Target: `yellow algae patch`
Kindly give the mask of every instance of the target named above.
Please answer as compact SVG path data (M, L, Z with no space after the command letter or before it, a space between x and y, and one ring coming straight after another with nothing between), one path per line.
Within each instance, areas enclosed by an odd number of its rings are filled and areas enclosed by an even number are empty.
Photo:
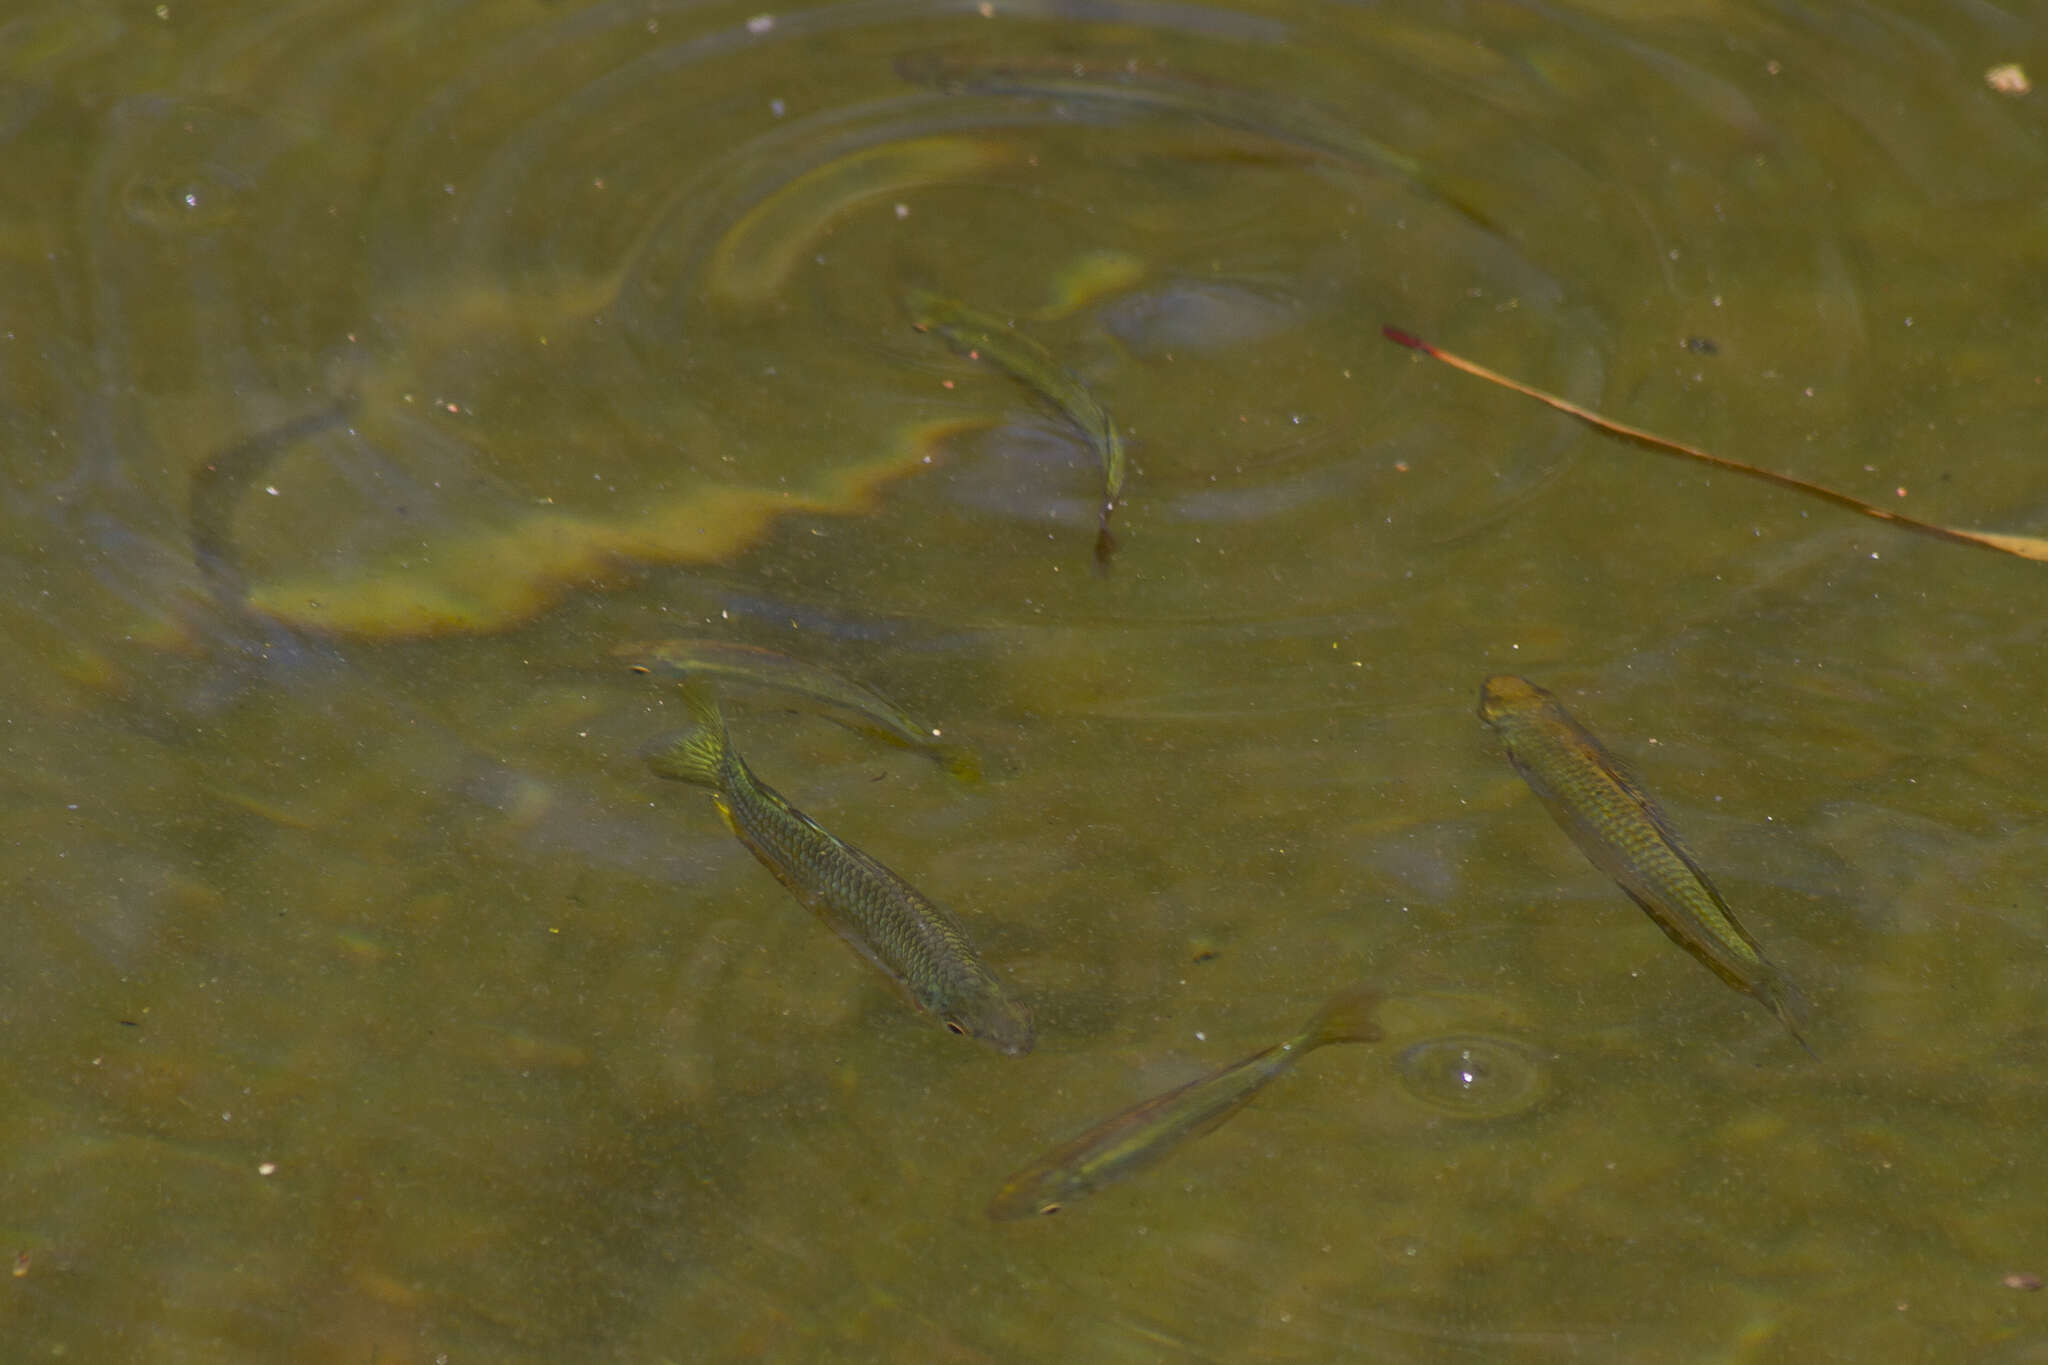
M348 1273L348 1278L358 1290L377 1303L405 1308L419 1307L425 1298L417 1287L402 1280L394 1274L366 1266L355 1266Z
M360 964L375 965L388 961L392 955L390 947L382 941L357 931L340 931L335 935L334 944L344 958Z
M74 688L101 698L127 699L133 691L132 679L111 656L77 639L63 636L32 616L16 622L16 630L47 637L42 647L28 652L18 632L15 647L37 657Z
M1143 259L1126 251L1098 250L1085 253L1059 272L1054 278L1048 301L1035 315L1039 320L1059 320L1075 314L1100 299L1126 291L1146 277L1147 266Z
M323 581L304 577L251 585L247 601L251 612L310 633L385 639L412 639L500 630L534 617L571 591L605 585L633 565L713 563L726 560L757 543L778 517L795 514L852 515L868 511L883 487L930 465L932 452L958 433L984 425L979 419L951 419L914 426L895 451L870 463L823 473L811 488L786 490L741 486L701 487L619 520L549 509L452 535L406 555L388 557L353 578Z
M960 177L1013 160L1015 149L994 140L935 136L888 143L862 149L806 172L761 200L725 233L714 250L708 287L715 296L730 304L761 305L777 295L800 260L835 219L862 201Z
M623 273L617 270L604 274L555 273L543 281L509 281L486 274L443 282L419 293L392 299L379 307L385 325L409 338L407 358L393 365L391 374L358 379L351 387L364 398L382 398L420 385L417 356L467 352L483 337L535 338L545 344L547 327L587 322L617 303Z

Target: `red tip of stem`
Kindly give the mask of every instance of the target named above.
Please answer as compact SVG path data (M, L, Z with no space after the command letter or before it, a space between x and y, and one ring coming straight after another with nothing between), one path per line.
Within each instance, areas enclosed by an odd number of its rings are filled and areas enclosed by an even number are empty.
M1387 339L1408 348L1427 351L1428 347L1419 337L1390 325L1383 325L1382 330L1383 336Z

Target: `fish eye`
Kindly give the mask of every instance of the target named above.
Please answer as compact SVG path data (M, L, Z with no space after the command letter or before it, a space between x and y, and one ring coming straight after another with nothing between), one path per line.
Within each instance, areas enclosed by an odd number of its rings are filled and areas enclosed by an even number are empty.
M1063 1205L1057 1202L1051 1202L1040 1207L1039 1211L1041 1215L1049 1216L1062 1211Z
M959 1036L964 1036L967 1031L960 1023L954 1020L949 1019L944 1021L944 1025L947 1030L952 1033Z

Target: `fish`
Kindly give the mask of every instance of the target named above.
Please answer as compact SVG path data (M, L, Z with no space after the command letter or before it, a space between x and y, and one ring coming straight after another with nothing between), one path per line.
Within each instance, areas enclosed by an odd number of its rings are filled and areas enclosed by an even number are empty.
M939 49L904 53L893 63L900 79L949 95L1049 101L1066 110L1088 107L1136 118L1180 118L1210 133L1208 143L1219 155L1255 156L1263 143L1266 158L1308 159L1333 171L1396 179L1438 198L1474 225L1493 235L1511 235L1483 206L1487 187L1422 163L1393 146L1364 136L1353 121L1315 110L1293 93L1278 102L1259 92L1174 71L1156 58L1110 56L1107 61L1075 62L1066 54L1047 60L990 59L956 50ZM1223 133L1237 134L1234 144Z
M1119 426L1086 385L1056 360L1040 343L1010 326L1005 320L923 287L913 287L905 297L914 328L940 336L955 352L994 363L1080 431L1097 455L1103 470L1103 489L1094 554L1097 566L1106 567L1117 545L1109 524L1121 500L1129 466Z
M940 764L954 778L969 785L983 780L982 761L972 749L943 741L937 729L922 725L888 700L845 676L773 649L714 639L678 637L659 641L638 642L620 646L613 653L632 660L634 669L645 672L659 671L681 677L703 675L784 692L823 704L833 717L858 732L919 753Z
M1495 675L1483 683L1478 715L1500 735L1512 766L1589 860L1612 879L1667 935L1731 987L1757 999L1810 1054L1801 1024L1808 1011L1804 997L1780 968L1770 961L1682 842L1665 815L1620 764L1549 692L1516 675Z
M1217 1071L1116 1114L1009 1177L988 1207L988 1217L1000 1221L1057 1213L1074 1200L1154 1166L1183 1144L1216 1129L1310 1051L1329 1044L1376 1041L1382 1033L1374 1017L1379 997L1376 991L1359 985L1332 997L1294 1036Z
M920 1011L932 1016L950 1032L974 1038L1011 1057L1029 1053L1035 1041L1031 1013L1012 996L980 956L960 923L872 856L829 833L754 774L731 743L716 696L701 678L682 682L679 692L695 726L648 760L656 775L708 788L730 831L788 890L884 976Z
M241 441L213 456L192 473L189 490L189 532L199 574L218 603L232 614L245 610L248 585L231 529L235 513L246 490L253 486L285 452L302 442L347 423L359 405L356 396L347 394Z

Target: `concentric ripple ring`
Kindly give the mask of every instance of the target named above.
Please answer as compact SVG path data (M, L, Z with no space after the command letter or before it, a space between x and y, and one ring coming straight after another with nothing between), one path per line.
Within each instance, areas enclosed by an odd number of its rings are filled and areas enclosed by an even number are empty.
M1409 1095L1431 1109L1460 1118L1478 1120L1502 1118L1528 1112L1542 1103L1552 1090L1548 1056L1523 1041L1499 1035L1462 1032L1413 1043L1401 1052L1396 1065Z

